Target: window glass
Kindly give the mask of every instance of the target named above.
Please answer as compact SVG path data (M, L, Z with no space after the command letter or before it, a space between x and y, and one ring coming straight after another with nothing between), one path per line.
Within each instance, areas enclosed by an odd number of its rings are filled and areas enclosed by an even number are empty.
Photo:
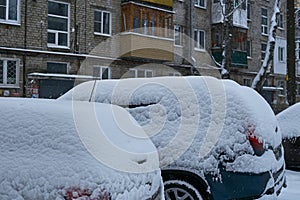
M108 13L104 12L103 15L103 33L106 34L110 34L110 13Z
M16 78L17 74L16 69L16 61L7 61L7 84L16 84Z
M3 66L4 68L3 60L0 60L0 84L3 84L3 72L4 74Z
M66 4L54 2L48 1L48 14L52 14L55 15L68 17L68 5Z
M48 17L48 29L63 31L67 31L68 23L68 19L53 17Z
M50 73L54 73L67 74L67 63L60 63L48 62L47 65L47 72Z

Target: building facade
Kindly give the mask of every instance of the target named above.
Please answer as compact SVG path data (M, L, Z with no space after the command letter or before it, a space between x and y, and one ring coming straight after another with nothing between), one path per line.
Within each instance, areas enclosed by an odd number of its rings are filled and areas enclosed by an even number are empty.
M3 0L0 5L0 96L20 96L50 98L56 98L80 82L98 79L114 79L134 77L208 75L220 78L219 67L222 57L222 45L224 33L222 8L219 0L121 0L88 0L84 1L60 0ZM273 9L273 1L233 0L234 9L232 13L231 54L231 61L230 74L232 79L243 85L250 86L254 77L260 69L265 52ZM285 1L281 1L281 14L279 18L273 64L265 87L266 97L272 105L285 104L285 94L286 58L287 54L285 30L286 30Z

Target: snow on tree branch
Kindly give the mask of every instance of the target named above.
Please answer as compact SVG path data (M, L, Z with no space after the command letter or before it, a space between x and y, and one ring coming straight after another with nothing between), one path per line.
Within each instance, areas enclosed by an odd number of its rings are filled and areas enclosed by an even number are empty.
M262 65L258 73L254 79L251 86L254 89L260 92L262 90L263 84L270 70L274 52L275 42L276 33L277 27L277 17L280 13L280 9L279 8L280 4L280 0L275 0L274 5L274 11L271 20L271 24L269 33L268 37L268 41L266 51L265 57Z

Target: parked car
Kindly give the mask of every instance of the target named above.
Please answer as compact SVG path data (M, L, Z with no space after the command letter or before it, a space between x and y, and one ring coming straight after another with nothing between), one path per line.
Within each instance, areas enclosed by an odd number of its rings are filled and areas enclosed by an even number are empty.
M300 170L300 125L299 121L300 113L300 103L298 103L294 105L289 107L278 114L276 115L282 134L283 137L284 155L287 168Z
M1 126L0 133L0 200L23 199L34 199L38 200L47 199L57 199L73 200L77 199L102 200L138 200L161 199L162 187L161 173L159 168L157 151L151 140L146 138L143 130L125 109L115 106L104 104L93 105L92 103L84 102L72 103L52 100L13 98L0 98L0 122ZM125 124L116 120L121 118L127 122ZM109 143L115 146L118 150L112 150ZM92 107L92 114L88 112ZM97 140L102 137L106 139Z
M218 80L211 77L159 77L153 78L91 81L78 85L57 100L60 101L89 101L119 105L126 108L144 129L158 149L164 184L164 192L167 200L188 199L253 199L269 194L279 194L281 189L285 182L284 172L285 168L281 142L281 134L277 126L277 120L269 105L260 95L250 88L241 86L232 81Z

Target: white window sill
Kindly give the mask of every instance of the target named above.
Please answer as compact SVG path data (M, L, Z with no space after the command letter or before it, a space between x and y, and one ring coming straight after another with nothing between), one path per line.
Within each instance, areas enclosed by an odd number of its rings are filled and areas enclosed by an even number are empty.
M68 50L71 49L67 46L60 46L51 44L47 44L47 47L52 48L64 49Z
M284 31L284 28L282 27L278 27L278 30Z
M207 51L205 49L195 48L194 49L195 51L204 53L205 52Z
M94 35L100 36L111 37L111 34L105 34L97 32L94 32Z
M261 32L262 36L264 36L268 37L268 34L262 33Z
M17 21L10 21L4 20L0 20L1 25L2 24L13 25L17 26L21 26L21 23Z
M0 84L0 88L9 89L20 89L20 86L18 85L6 85Z
M195 7L201 9L205 9L206 11L206 6L194 5Z
M183 45L178 45L174 44L174 47L179 48L183 48Z

